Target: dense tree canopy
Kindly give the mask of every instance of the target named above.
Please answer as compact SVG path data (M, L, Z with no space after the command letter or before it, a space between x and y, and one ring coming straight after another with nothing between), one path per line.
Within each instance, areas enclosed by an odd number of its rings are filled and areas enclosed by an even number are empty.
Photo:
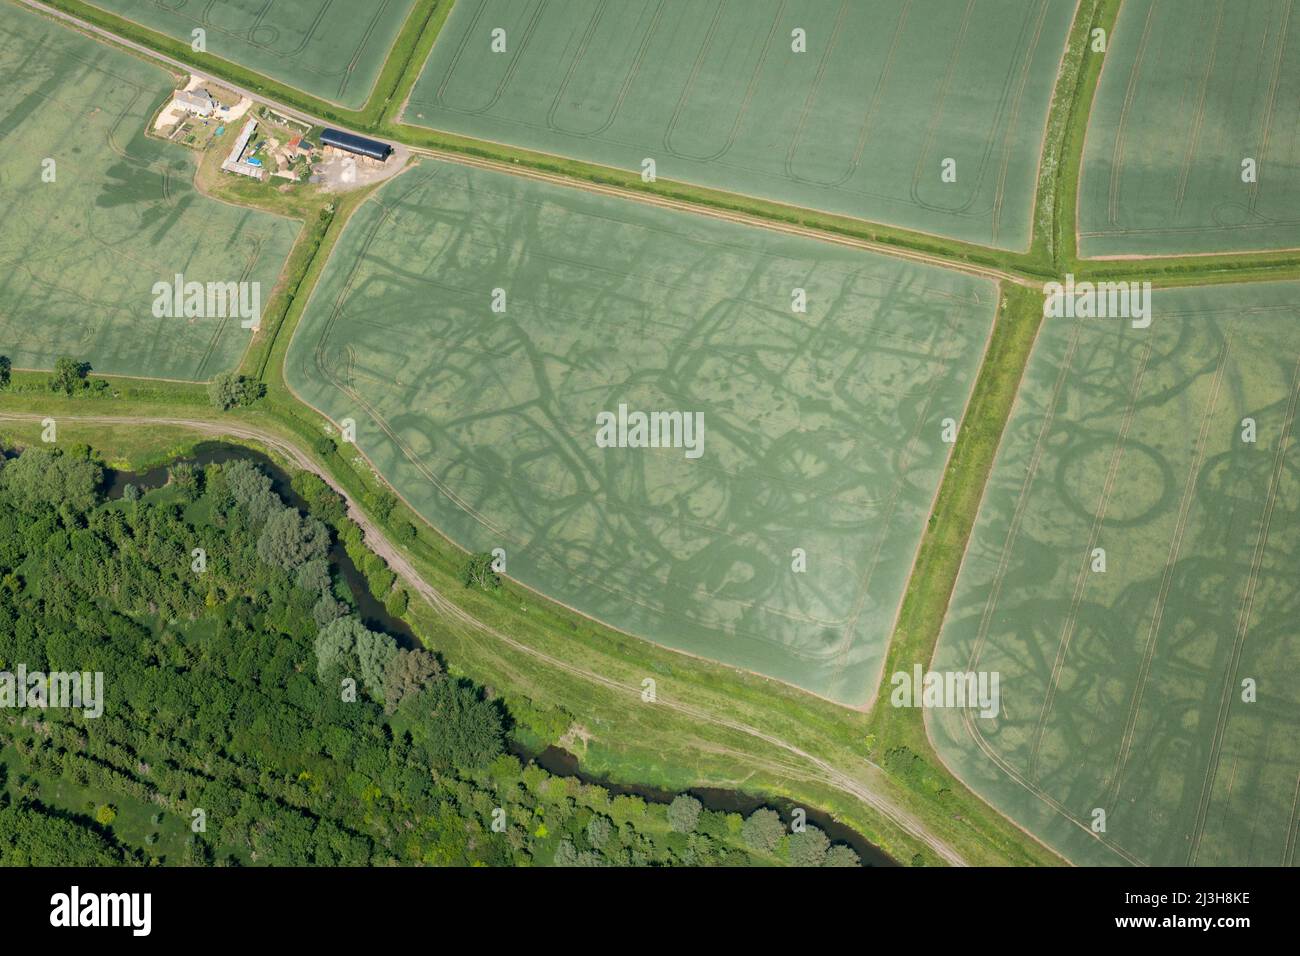
M37 447L28 450L17 459L7 463L0 472L0 486L20 506L27 509L35 509L42 505L57 507L64 505L74 512L84 512L93 507L99 487L103 480L103 469L87 457L71 455L60 450Z
M178 864L376 865L384 863L638 865L774 862L816 857L843 864L848 857L814 839L792 844L775 814L775 839L751 840L752 821L701 809L692 797L665 806L552 775L505 752L515 717L479 686L455 676L428 650L400 649L392 636L364 626L326 554L333 533L370 576L390 571L369 553L334 492L305 483L311 516L287 507L266 475L246 460L195 470L174 467L170 484L118 501L101 500L102 467L83 450L31 449L0 466L0 670L22 663L30 670L74 669L104 674L103 712L94 718L76 709L49 709L0 722L0 863L49 865ZM572 719L544 702L521 701L519 732L558 735ZM191 561L195 548L207 554L201 571ZM352 678L360 693L343 693L343 679ZM196 810L206 825L192 833Z
M264 383L233 372L227 372L219 375L210 382L208 390L209 400L214 407L225 410L238 406L249 406L265 395L266 387Z

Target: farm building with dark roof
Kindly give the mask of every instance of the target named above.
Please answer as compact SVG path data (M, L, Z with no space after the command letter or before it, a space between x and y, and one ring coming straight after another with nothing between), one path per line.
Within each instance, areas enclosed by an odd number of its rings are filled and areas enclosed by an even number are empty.
M325 129L321 135L321 142L323 146L329 146L349 152L382 161L386 161L394 149L390 145L346 132L332 129Z

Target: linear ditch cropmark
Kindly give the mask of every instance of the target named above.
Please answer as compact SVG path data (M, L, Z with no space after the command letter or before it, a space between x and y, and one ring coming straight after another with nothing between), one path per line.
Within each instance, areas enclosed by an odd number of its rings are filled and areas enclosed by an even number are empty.
M681 115L685 110L696 81L696 75L693 71L665 133L664 140L664 149L677 158L699 162L709 162L717 160L730 151L736 140L749 109L762 71L766 63L787 0L783 0L762 47L762 51L753 70L743 98L738 108L729 133L722 147L713 154L701 156L693 155L674 149L671 142ZM710 45L716 20L701 50L701 60ZM718 18L727 1L719 0Z
M872 120L876 116L883 93L890 80L897 50L908 19L913 0L906 0L899 14L869 105L864 112L849 165L843 175L836 179L824 181L809 177L803 177L795 172L796 157L802 142L808 117L819 91L825 66L829 61L835 45L829 43L818 76L806 99L788 149L785 161L785 172L788 177L799 182L834 188L842 186L849 181L858 170L865 149Z
M1187 140L1181 172L1175 196L1174 212L1175 216L1181 214L1186 195L1187 187L1196 151L1204 124L1210 84L1218 51L1218 43L1210 45L1209 55L1205 59L1204 75L1201 82L1191 130ZM1219 0L1217 18L1211 35L1218 37L1223 19L1226 0Z
M1266 96L1266 106L1262 123L1262 141L1260 145L1259 160L1261 165L1268 162L1273 123L1273 117L1282 76L1287 40L1293 8L1293 0L1287 0L1283 10L1281 27L1276 31L1277 43L1271 79ZM1248 193L1249 197L1248 210L1251 214L1260 215L1257 210L1260 188L1260 178L1256 177L1249 185Z
M1027 775L1030 779L1038 780L1038 757L1047 721L1053 706L1057 686L1075 627L1086 584L1092 572L1086 559L1081 564L1077 575L1069 609L1062 624L1055 659L1051 669L1044 699L1034 731L1028 760ZM1130 392L1130 396L1114 446L1100 494L1086 546L1086 553L1091 554L1097 543L1111 496L1115 488L1129 432L1134 421L1142 383L1153 347L1149 335L1143 347Z
M1221 347L1220 359L1212 381L1210 396L1201 423L1188 473L1162 578L1129 708L1120 748L1105 802L1112 806L1118 797L1136 729L1142 698L1151 668L1168 595L1171 589L1177 560L1181 549L1192 505L1196 497L1198 475L1207 451L1211 425L1216 410L1231 349L1232 338L1240 317L1235 315Z
M599 135L609 129L617 119L632 85L639 73L646 54L658 29L667 0L658 0L655 11L620 85L617 95L604 121L593 130L585 131L566 129L555 123L555 114L586 53L587 47L586 36L554 98L547 114L546 125L553 131L583 139L589 139ZM593 33L596 24L608 8L607 0L601 1L593 20Z
M1285 456L1290 447L1292 431L1300 398L1300 362L1297 362L1292 378L1289 403L1274 458L1274 464L1254 552L1250 573L1246 583L1231 651L1225 671L1214 732L1188 854L1188 865L1195 865L1204 831L1232 701L1236 687L1233 679L1237 673L1253 610L1256 586L1262 566L1273 513L1284 468Z

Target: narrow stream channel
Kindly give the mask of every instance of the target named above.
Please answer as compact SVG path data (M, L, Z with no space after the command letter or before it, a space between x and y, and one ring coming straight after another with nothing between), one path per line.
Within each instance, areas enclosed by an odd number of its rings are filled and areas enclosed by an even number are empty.
M821 811L784 799L774 799L723 788L697 787L688 790L706 809L726 813L734 812L746 816L763 807L775 810L789 826L796 808L803 808L807 821L817 826L834 842L844 843L853 848L865 866L892 867L899 864L855 830ZM620 784L583 772L575 755L559 747L550 746L539 752L532 751L512 742L509 751L525 762L531 760L554 776L569 777L604 788L612 794L638 796L650 803L669 804L678 792L645 786Z

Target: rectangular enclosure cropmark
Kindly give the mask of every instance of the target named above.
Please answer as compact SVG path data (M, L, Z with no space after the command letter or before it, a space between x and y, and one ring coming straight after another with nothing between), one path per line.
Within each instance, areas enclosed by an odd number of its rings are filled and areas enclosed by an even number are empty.
M1154 292L1152 326L1139 330L1123 319L1046 319L1000 448L936 652L934 668L1000 672L1002 712L994 719L938 709L927 716L938 753L955 773L999 810L1077 864L1294 865L1300 738L1300 654L1296 633L1300 539L1300 475L1294 442L1300 374L1300 282L1189 288Z
M404 122L639 172L652 159L656 176L1012 250L1028 248L1033 199L1049 101L1074 10L1073 0L874 0L870 3L841 0L565 0L458 0L404 111Z
M92 5L193 46L199 29L203 51L349 109L361 109L371 93L384 62L415 0L279 0L91 0Z
M473 552L504 549L507 574L559 601L641 637L789 682L845 704L862 705L874 694L884 650L935 491L989 334L998 296L993 283L951 271L522 178L426 161L386 185L356 215L341 237L289 350L286 374L293 391L336 421L355 420L357 447L431 523Z
M61 355L89 362L97 372L202 381L235 365L251 339L240 315L221 308L197 317L159 291L182 280L251 300L257 290L267 303L301 224L206 198L194 188L195 161L190 150L145 136L153 112L171 95L172 83L168 73L29 11L9 5L0 23L0 202L5 217L0 249L5 274L0 284L0 354L9 356L15 367L50 368Z
M1300 248L1300 41L1300 14L1290 0L1256 0L1227 3L1215 0L1125 0L1108 48L1087 133L1078 209L1080 252L1085 257L1187 254Z

